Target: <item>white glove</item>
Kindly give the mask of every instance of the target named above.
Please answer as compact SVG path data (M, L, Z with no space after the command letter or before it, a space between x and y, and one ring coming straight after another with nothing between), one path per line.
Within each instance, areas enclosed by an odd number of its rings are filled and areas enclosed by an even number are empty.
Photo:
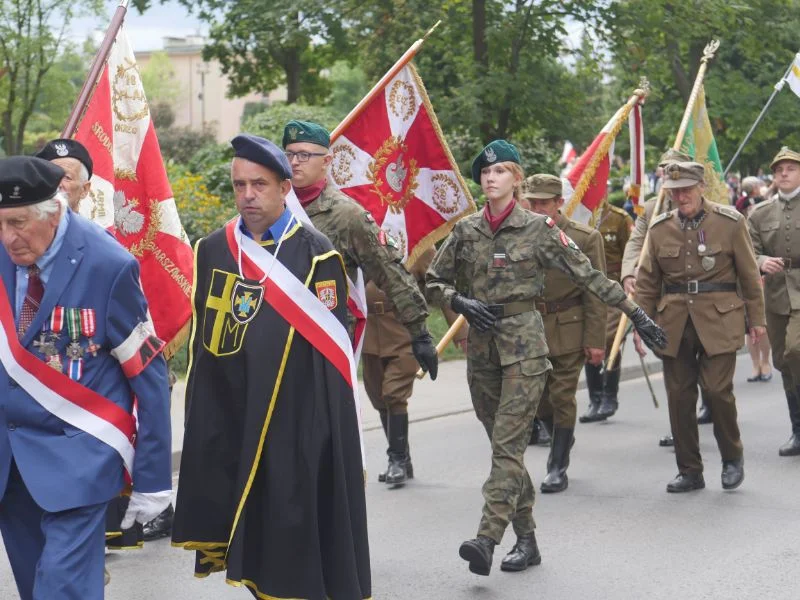
M160 514L170 505L172 498L172 490L159 491L161 492L145 493L133 491L130 498L129 504L124 517L121 523L121 529L125 530L131 528L137 520L140 524L144 524L152 520Z

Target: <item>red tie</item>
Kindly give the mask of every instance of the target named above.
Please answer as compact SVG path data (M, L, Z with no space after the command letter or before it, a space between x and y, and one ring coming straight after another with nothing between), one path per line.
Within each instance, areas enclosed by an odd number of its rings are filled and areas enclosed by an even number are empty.
M28 267L28 285L26 295L22 307L19 319L18 332L20 339L31 324L39 309L44 292L44 287L39 275L40 270L35 264Z

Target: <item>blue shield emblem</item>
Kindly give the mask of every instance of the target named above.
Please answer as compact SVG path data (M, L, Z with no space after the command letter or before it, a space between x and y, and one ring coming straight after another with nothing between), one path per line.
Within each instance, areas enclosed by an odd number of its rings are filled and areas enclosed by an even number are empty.
M237 281L234 286L231 298L232 305L231 309L231 313L235 321L240 324L246 324L254 318L258 311L263 300L263 289L261 285L257 284L254 285L245 283L241 281Z

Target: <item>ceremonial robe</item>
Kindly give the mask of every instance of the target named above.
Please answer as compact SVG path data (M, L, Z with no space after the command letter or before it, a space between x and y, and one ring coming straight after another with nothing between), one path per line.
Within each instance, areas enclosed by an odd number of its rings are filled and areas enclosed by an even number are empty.
M237 259L237 247L229 224L197 244L190 363L187 385L187 418L172 544L197 551L195 574L201 576L227 569L227 583L247 586L256 597L320 600L356 600L370 597L371 591L363 472L357 417L352 387L311 341L302 337L273 307L269 294L260 301L258 281L243 279ZM346 319L347 287L341 258L322 234L296 223L284 234L277 259L313 292L343 325ZM278 246L270 240L261 244L272 255Z

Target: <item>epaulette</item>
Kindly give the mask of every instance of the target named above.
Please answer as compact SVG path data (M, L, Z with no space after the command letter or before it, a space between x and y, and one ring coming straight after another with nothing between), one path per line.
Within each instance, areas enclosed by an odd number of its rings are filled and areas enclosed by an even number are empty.
M714 208L714 212L721 214L735 221L737 221L743 217L740 212L734 208L724 205L715 205Z
M766 206L774 204L778 200L779 196L776 194L770 198L763 201L755 205L752 209L753 211L758 210Z
M578 231L586 234L590 234L596 230L582 223L576 221L570 220L570 226Z
M650 225L651 228L657 225L670 219L674 215L675 211L671 211L665 212L656 217ZM639 217L642 218L644 217Z
M620 214L624 216L629 216L627 212L623 209L613 204L609 203L608 205L611 211Z

